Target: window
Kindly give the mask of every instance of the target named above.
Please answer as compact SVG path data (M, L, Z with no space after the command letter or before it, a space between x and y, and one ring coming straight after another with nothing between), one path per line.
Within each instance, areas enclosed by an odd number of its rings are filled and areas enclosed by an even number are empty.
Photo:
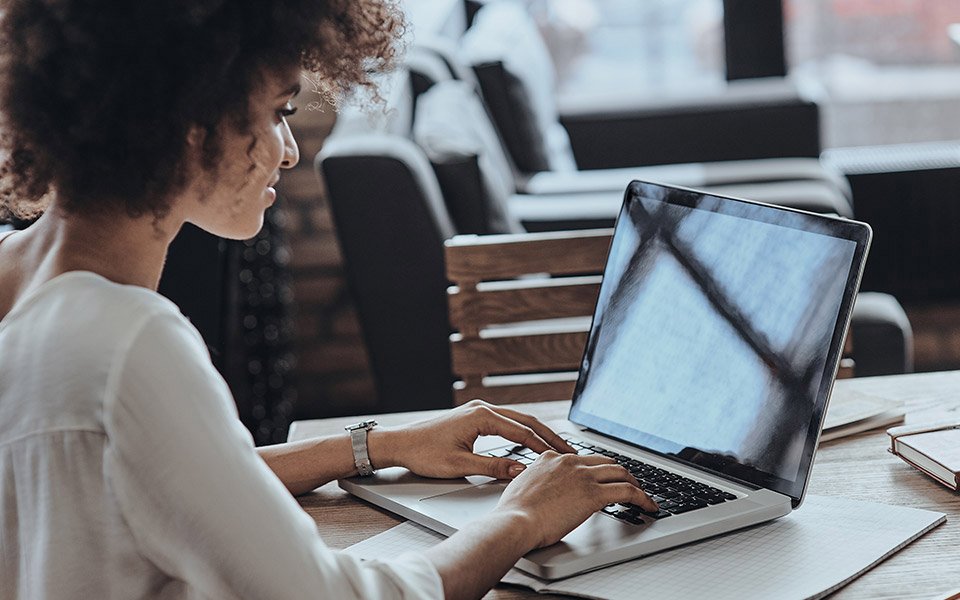
M825 147L874 145L960 139L960 48L948 35L949 25L960 22L960 4L954 0L784 0L785 33L790 72L799 80L816 84L825 92L821 99Z
M558 70L561 93L593 89L609 89L618 93L648 95L667 89L720 84L724 82L722 0L642 0L532 0L531 11L541 25Z

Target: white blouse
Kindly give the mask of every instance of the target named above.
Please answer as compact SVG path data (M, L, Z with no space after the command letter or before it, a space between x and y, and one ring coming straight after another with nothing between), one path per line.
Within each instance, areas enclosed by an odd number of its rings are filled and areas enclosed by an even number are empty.
M167 598L442 598L442 583L433 565L420 555L405 555L389 561L366 561L325 547L313 523L255 451L250 434L240 425L230 391L214 367L200 335L171 302L147 289L116 284L90 272L69 272L50 280L22 299L0 324L0 598Z

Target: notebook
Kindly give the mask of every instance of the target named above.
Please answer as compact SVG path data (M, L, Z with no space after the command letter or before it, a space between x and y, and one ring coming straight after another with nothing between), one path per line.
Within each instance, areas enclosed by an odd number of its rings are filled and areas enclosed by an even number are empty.
M891 439L890 452L901 457L905 461L945 486L955 491L960 490L960 423L952 420L944 422L939 422L916 425L909 425L891 428L887 432Z
M628 466L657 502L678 500L685 509L649 516L628 505L598 512L556 544L530 552L517 563L518 568L545 579L562 578L784 516L802 502L871 236L870 228L862 223L636 180L628 186L615 229L569 415L562 432L582 453L601 452ZM454 480L430 480L393 467L370 477L340 480L340 486L350 493L446 535L494 509L507 482L478 476ZM525 454L502 438L480 438L475 451Z
M642 597L665 598L708 598L712 600L740 600L746 598L774 598L784 600L824 597L840 588L946 520L942 513L901 506L892 506L837 497L808 495L803 509L773 523L744 530L632 562L557 581L544 581L515 569L507 573L502 582L531 588L539 592L612 600L634 600L642 590ZM352 546L345 551L365 559L387 559L405 553L425 550L443 540L442 536L411 522L406 522ZM955 597L946 592L938 596L917 589L917 595L939 600Z

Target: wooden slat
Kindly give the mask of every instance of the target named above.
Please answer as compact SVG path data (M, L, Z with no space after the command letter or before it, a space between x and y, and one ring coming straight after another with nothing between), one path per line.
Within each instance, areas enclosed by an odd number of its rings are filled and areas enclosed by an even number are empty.
M454 401L457 406L476 398L480 398L493 404L513 404L527 402L536 402L558 400L569 400L572 396L576 381L561 381L544 383L503 386L473 386L454 390Z
M504 373L521 373L535 371L577 370L579 367L587 337L586 331L496 338L451 339L452 366L455 375L463 377L476 374L485 375Z
M512 278L521 275L535 273L567 274L594 273L601 271L605 262L612 233L610 229L568 232L555 232L531 234L476 236L456 236L445 242L445 258L448 278L455 282L471 282L481 280Z
M484 289L483 284L475 290L464 291L452 286L448 291L451 325L456 329L473 326L481 327L491 324L499 324L541 319L565 318L592 314L599 293L600 277L586 277L512 281L492 289Z

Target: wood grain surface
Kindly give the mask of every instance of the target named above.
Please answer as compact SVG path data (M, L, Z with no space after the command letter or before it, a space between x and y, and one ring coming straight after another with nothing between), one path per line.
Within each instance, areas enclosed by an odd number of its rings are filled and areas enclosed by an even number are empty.
M882 429L822 444L817 456L808 492L926 509L947 513L947 521L831 596L840 599L893 598L928 600L946 597L960 587L960 497L887 452L888 438ZM853 389L907 402L907 424L938 418L960 417L960 371L854 379L838 382L834 394ZM344 548L398 524L401 519L346 494L333 483L299 498L301 505L315 520L326 543L335 548ZM355 417L295 422L290 431L290 440L343 432L342 427L361 420ZM545 402L515 406L546 420L563 419L567 413L569 402ZM486 595L489 599L556 598L561 596L540 595L526 589L500 585ZM443 411L420 412L375 416L382 425L397 425L424 418Z
M605 264L607 253L612 235L611 229L476 236L455 236L445 242L445 259L448 278L459 285L463 282L478 281L477 274L482 273L485 278L494 279L511 278L522 274L547 273L560 275L596 272L597 266ZM497 252L491 252L485 245L498 245Z

